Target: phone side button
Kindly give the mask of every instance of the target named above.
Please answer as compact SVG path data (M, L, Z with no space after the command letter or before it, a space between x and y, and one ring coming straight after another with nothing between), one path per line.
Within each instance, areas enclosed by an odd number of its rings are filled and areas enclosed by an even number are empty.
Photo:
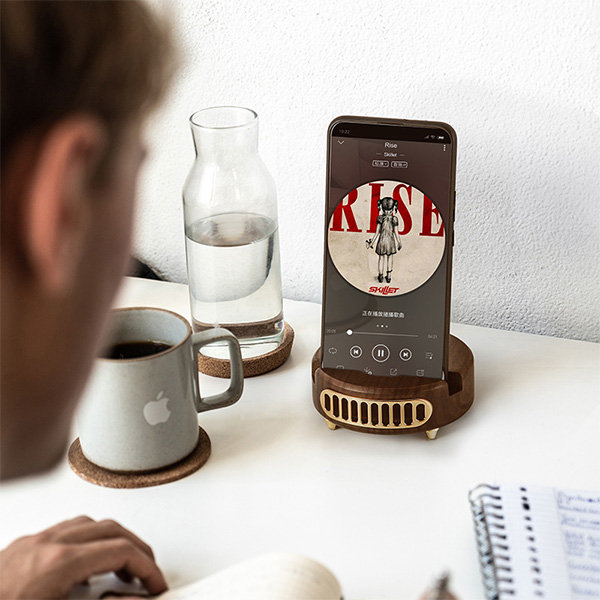
M453 208L452 212L453 214L453 222L455 221L456 211L456 190L454 191Z

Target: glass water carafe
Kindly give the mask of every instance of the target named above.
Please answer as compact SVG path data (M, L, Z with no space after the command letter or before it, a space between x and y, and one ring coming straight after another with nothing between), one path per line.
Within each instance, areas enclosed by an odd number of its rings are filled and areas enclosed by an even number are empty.
M283 322L276 191L274 182L258 153L258 116L253 110L236 107L213 107L196 112L190 118L196 157L183 189L187 267L193 327L198 331L218 326L227 328L239 339L244 359L274 350L282 342ZM202 348L204 354L227 359L227 347L217 344Z

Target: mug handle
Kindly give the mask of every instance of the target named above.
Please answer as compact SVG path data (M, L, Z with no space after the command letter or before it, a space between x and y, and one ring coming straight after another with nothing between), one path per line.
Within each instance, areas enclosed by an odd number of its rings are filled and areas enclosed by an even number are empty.
M197 372L197 355L201 347L217 341L225 341L229 348L230 367L231 373L230 384L226 391L205 398L201 397L197 376L195 376L196 385L195 402L195 407L198 413L231 405L238 401L243 391L243 366L239 343L236 337L229 331L223 328L216 328L192 334L192 341L194 367Z

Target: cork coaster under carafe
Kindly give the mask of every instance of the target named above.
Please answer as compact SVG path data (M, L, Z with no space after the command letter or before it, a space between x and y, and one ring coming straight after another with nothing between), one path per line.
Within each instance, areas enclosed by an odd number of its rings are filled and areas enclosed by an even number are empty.
M251 377L263 374L273 370L280 366L289 358L294 340L294 331L290 324L285 321L284 326L283 337L280 345L274 350L259 356L246 358L243 359L243 373L245 378ZM205 355L200 352L198 355L198 370L202 373L215 377L226 378L230 378L230 371L229 360L210 357Z
M71 445L68 452L68 461L71 468L79 477L91 483L105 487L126 489L127 488L140 488L160 485L181 479L193 473L202 467L207 461L211 453L211 444L210 439L206 431L199 427L199 437L196 447L189 455L177 462L162 468L149 471L137 472L118 472L102 468L88 460L84 455L78 437Z

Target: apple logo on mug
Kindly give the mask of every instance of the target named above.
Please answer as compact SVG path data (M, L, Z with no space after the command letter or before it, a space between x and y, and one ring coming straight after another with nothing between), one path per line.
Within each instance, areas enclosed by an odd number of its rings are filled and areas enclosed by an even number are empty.
M143 411L144 417L150 425L154 426L160 423L165 423L169 418L172 412L168 409L167 404L170 399L164 396L164 391L160 391L157 396L156 400L150 401L144 406Z

